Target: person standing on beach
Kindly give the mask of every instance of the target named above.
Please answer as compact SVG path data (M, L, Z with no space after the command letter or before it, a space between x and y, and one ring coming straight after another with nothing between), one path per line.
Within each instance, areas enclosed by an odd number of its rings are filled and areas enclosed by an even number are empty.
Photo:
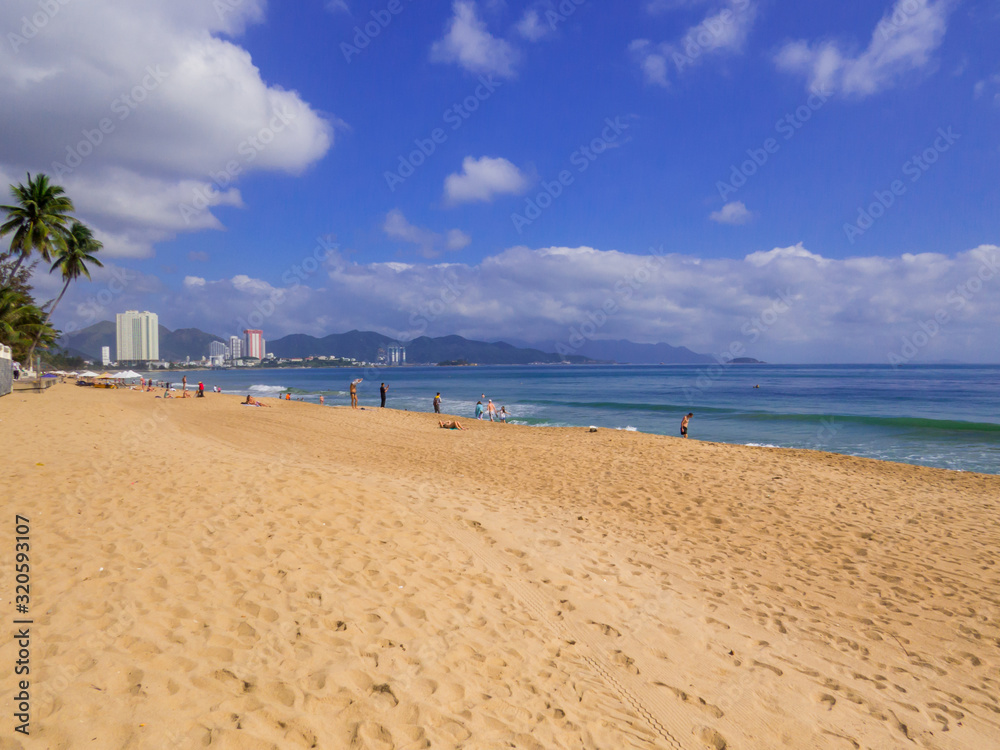
M441 395L438 391L433 400L434 413L441 413Z
M690 418L694 416L693 413L689 413L683 417L681 424L680 431L682 438L687 439L688 435L688 426Z
M186 387L187 381L186 375L184 375L182 379L182 391L186 391Z
M498 415L500 422L506 424L508 415L505 406L501 406L500 410Z
M350 390L351 406L354 410L358 408L357 389L357 384L363 380L359 378L351 382L350 386Z
M199 381L198 386L198 395L199 399L204 397L204 392L205 390L203 381Z
M386 398L388 387L384 382L380 385L381 408L383 408L386 406Z
M475 418L481 420L484 411L483 406L480 400L475 407Z
M494 404L491 399L488 399L487 409L486 410L488 415L491 422L494 422L497 415L497 410Z

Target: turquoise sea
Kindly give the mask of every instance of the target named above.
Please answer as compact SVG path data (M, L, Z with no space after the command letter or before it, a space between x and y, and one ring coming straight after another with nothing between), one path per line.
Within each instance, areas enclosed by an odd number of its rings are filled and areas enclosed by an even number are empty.
M491 397L498 406L505 405L514 423L542 426L590 426L677 435L682 415L694 411L689 433L692 439L752 445L805 448L942 468L1000 474L1000 366L803 366L761 365L698 366L550 366L430 367L219 370L189 374L189 383L204 378L208 390L217 385L228 393L274 396L290 392L293 398L318 403L321 394L328 406L349 404L347 385L356 377L366 378L359 386L360 404L367 408L378 407L380 381L389 384L388 407L431 412L434 393L442 392L443 412L471 419L477 400ZM157 373L154 377L180 380L180 375Z

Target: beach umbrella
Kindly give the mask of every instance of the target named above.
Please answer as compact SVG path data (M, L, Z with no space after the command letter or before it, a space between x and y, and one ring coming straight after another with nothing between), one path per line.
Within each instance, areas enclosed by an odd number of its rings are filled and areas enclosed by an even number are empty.
M110 373L106 372L105 372L96 377L100 379L108 379L116 377Z
M99 376L96 372L88 371L83 372L79 373L79 377L84 378L95 378Z

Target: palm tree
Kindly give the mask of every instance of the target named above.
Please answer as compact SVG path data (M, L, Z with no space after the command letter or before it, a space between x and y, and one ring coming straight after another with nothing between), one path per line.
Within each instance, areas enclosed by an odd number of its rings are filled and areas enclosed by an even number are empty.
M33 339L42 341L47 345L55 341L55 331L47 325L44 313L40 309L33 305L30 296L12 287L4 286L0 288L0 342L11 347L15 361L23 361Z
M34 251L38 251L44 260L51 261L53 248L63 245L66 232L66 224L72 217L68 214L75 208L62 187L50 184L48 176L40 173L33 179L28 172L27 186L20 184L11 186L11 193L15 201L14 205L0 207L9 214L7 220L0 228L0 237L14 233L11 243L11 252L18 255L18 261L6 278L13 278L22 264Z
M91 278L88 263L101 267L102 263L93 255L103 247L102 243L95 239L90 228L79 222L74 222L65 239L64 246L57 248L55 260L49 272L59 269L65 282L62 290L49 309L45 319L47 323L71 283L82 275ZM39 330L28 354L28 362L29 366L35 348L43 332Z

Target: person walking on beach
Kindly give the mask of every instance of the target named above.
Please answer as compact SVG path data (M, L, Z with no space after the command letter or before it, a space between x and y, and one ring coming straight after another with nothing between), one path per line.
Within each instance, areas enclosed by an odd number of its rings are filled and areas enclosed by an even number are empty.
M381 403L380 407L383 408L386 406L386 398L388 387L383 381L380 387L380 391Z
M441 413L441 395L438 391L433 400L434 413Z
M690 418L694 416L693 413L689 413L683 417L681 424L680 431L682 438L687 439L688 435L688 426Z
M508 415L505 406L501 406L499 413L499 418L500 422L506 424Z
M351 406L354 410L358 408L357 389L357 384L364 379L358 378L351 382L350 386L350 390Z
M490 421L494 422L497 415L497 410L494 404L491 399L488 399L487 409L486 410Z
M475 407L475 418L481 420L484 411L483 406L480 400Z
M184 375L182 379L182 391L186 391L186 387L187 381L186 375Z

